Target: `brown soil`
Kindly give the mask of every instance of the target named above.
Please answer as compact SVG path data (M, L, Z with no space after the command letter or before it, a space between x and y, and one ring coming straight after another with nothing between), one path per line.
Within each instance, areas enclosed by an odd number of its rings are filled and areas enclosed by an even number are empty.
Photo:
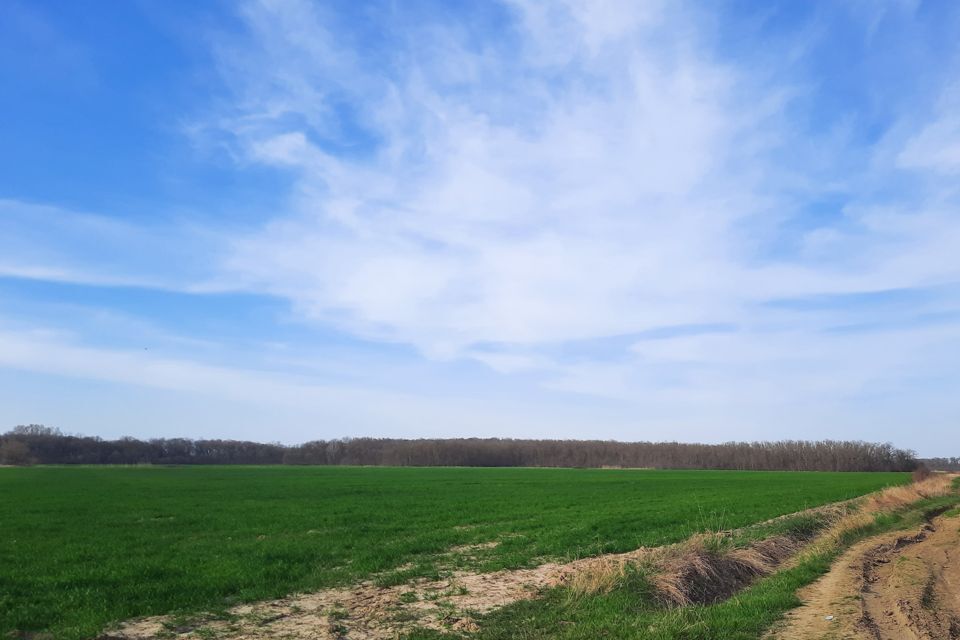
M800 591L799 595L804 605L788 614L783 624L768 636L780 640L812 640L849 639L878 640L954 640L960 637L960 518L939 518L910 534L887 534L868 539L852 547L834 565L833 569L819 581Z

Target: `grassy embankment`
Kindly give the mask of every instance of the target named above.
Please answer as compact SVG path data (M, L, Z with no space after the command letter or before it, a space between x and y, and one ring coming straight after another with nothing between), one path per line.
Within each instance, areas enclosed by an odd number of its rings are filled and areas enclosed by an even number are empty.
M528 640L600 638L604 637L643 640L757 640L790 609L800 604L796 592L828 571L833 561L854 542L887 531L916 528L932 514L954 515L960 500L960 481L960 477L952 482L952 492L948 486L927 488L914 492L911 487L898 488L863 500L849 514L812 524L808 516L785 520L772 529L753 532L759 535L776 535L795 527L819 526L819 535L780 570L733 596L715 604L682 606L665 606L656 590L656 575L642 565L618 573L615 587L599 593L583 593L572 587L560 587L549 590L542 599L518 602L478 619L481 631L470 637L479 640L524 639ZM408 640L436 639L442 636L433 632L409 634ZM733 545L748 544L753 533L726 542Z

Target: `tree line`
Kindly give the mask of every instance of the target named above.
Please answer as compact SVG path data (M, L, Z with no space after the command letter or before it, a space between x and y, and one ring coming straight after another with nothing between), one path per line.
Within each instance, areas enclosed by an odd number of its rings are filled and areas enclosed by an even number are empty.
M960 471L960 457L937 457L933 458L926 458L919 461L932 470L939 471Z
M59 429L34 424L19 426L0 436L0 464L281 464L288 448L282 445L230 440L197 440L178 438L141 440L129 437L112 440L84 436L63 434Z
M470 439L418 439L354 438L313 441L298 445L227 440L196 440L181 438L141 440L129 437L112 440L66 434L44 425L24 425L0 435L0 464L255 464L413 466L534 467L607 467L685 469L864 471L911 471L919 465L913 453L890 445L855 441L822 441L732 442L721 444L697 444L673 442L629 442L572 440Z

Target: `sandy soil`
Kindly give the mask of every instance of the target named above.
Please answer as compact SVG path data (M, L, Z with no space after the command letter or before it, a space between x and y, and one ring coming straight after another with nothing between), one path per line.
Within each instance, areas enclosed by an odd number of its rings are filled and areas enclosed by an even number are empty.
M839 559L828 575L798 593L804 604L790 613L782 624L768 636L777 640L852 639L875 640L952 640L960 638L960 517L946 518L941 517L911 533L889 534L868 539L854 546Z

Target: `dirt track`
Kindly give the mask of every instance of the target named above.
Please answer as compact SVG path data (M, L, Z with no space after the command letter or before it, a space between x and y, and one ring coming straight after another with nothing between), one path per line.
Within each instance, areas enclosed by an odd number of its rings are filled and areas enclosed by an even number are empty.
M960 640L960 517L941 518L913 532L890 534L869 539L854 546L838 560L828 575L798 593L804 605L791 612L786 619L769 637L781 640L848 639L879 640Z

